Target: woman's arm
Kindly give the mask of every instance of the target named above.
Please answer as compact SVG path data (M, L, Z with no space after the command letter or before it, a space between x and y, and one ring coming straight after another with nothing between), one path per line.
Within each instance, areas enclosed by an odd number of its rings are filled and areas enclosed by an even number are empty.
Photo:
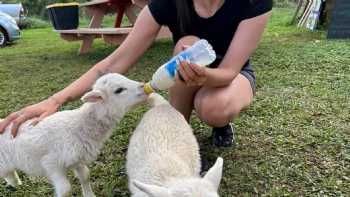
M271 11L260 16L255 17L250 19L243 20L238 27L234 37L231 42L230 46L223 60L217 69L206 69L207 80L204 85L215 87L224 86L230 84L239 73L246 62L258 46L269 18L271 14Z
M114 72L123 74L127 72L129 69L151 45L159 32L160 26L154 19L149 10L147 6L142 10L137 20L134 27L130 34L126 39L119 47L119 48L106 58L94 66L77 80L61 91L55 94L54 97L58 102L63 103L67 101L75 100L80 97L89 90L98 77L102 75L110 72Z
M12 130L12 135L16 136L19 126L26 121L32 119L34 125L46 117L56 112L61 105L68 101L74 100L80 97L89 90L98 77L109 72L126 73L129 69L150 46L156 37L160 29L160 25L155 20L151 14L147 5L141 12L130 34L122 44L109 56L94 66L77 80L64 89L45 100L41 102L24 108L17 112L12 113L2 121L0 123L0 135L9 124L13 123Z

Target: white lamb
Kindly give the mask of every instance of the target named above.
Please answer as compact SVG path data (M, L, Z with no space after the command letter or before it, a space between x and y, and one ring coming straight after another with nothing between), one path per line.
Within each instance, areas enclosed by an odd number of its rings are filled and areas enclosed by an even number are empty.
M82 97L82 101L85 102L79 109L59 112L45 119L34 127L30 126L30 120L20 127L18 136L12 140L10 136L10 125L4 135L0 136L0 176L6 179L7 183L13 186L21 185L21 182L17 175L16 170L22 171L29 175L46 177L51 181L55 188L56 194L59 197L67 196L69 194L71 187L66 175L69 169L73 169L82 186L83 197L91 197L95 196L91 188L89 180L89 170L87 165L96 159L100 152L104 143L109 137L117 122L120 121L126 112L140 103L144 102L147 98L143 90L143 85L138 82L130 80L123 76L118 74L108 74L98 79L92 90Z
M133 197L218 197L218 190L222 176L223 158L218 158L215 165L208 171L204 178L200 178L200 162L199 147L191 128L182 115L160 96L156 94L152 94L149 98L149 102L153 107L143 117L133 134L130 141L127 156L127 172L129 180L129 188Z

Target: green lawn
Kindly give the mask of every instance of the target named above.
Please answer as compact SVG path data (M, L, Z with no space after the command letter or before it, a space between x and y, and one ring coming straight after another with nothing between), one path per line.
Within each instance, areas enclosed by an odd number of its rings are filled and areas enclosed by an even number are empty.
M191 122L202 148L202 154L212 162L219 156L225 157L224 177L219 192L224 196L350 196L350 190L350 77L350 41L327 41L325 32L313 32L286 25L292 15L292 9L275 9L271 22L263 40L253 57L253 63L257 73L257 91L254 104L235 121L237 133L237 147L234 151L217 150L209 145L210 129L194 117ZM112 52L116 47L106 45L100 41L95 43L92 52L83 56L76 56L79 43L63 42L50 28L23 31L23 38L15 44L0 50L0 117L4 117L9 113L29 104L36 103L66 86L92 66ZM127 115L119 125L96 162L91 165L93 189L98 196L113 196L120 197L129 196L125 171L125 155L130 135L147 108L141 107ZM135 66L128 76L133 79L147 81L158 66L167 60L171 54L172 43L169 39L156 43ZM54 191L50 185L39 179L31 180L21 174L24 184L14 192L5 188L2 179L0 183L0 196L49 196ZM73 194L80 197L80 186L70 173L73 183ZM79 106L79 102L67 104L63 109L70 109Z

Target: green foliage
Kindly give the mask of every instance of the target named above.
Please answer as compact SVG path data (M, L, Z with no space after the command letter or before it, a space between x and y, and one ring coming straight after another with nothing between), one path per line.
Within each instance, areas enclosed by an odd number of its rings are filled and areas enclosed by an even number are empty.
M273 0L274 4L274 7L285 7L283 8L287 7L291 7L295 5L298 1L299 0Z
M43 28L51 26L49 25L51 24L47 21L37 17L31 16L33 17L27 17L26 20L22 21L20 25L21 29L29 29L29 28L33 29L38 28Z

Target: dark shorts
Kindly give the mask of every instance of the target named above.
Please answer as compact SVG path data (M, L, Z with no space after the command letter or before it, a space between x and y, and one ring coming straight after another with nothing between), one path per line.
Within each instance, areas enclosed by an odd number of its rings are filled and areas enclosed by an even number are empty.
M243 67L240 72L243 76L247 78L250 83L251 87L253 91L253 93L255 93L256 87L256 76L254 71L250 63L250 61L247 61L247 62ZM208 67L213 68L217 68L221 62L222 60L223 59L219 57Z

